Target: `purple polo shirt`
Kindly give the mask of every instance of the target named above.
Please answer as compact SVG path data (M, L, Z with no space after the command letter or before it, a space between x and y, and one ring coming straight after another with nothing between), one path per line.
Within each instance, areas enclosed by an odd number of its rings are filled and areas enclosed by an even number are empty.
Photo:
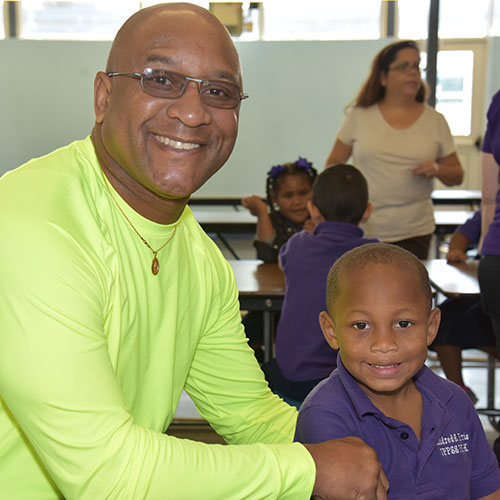
M376 242L379 240L363 238L363 232L357 225L330 221L319 223L312 234L304 230L294 234L280 249L280 259L286 282L286 292L277 330L275 346L276 359L283 376L290 381L299 382L326 378L336 366L336 352L327 343L320 328L318 318L320 312L326 310L326 281L329 270L335 261L346 252L363 244Z
M471 218L470 218L463 224L457 228L455 232L459 232L465 236L469 241L473 245L479 243L481 232L481 211L482 210L478 209Z
M315 443L334 438L353 436L360 437L376 451L390 484L388 499L451 500L468 500L488 495L500 488L500 470L495 456L487 441L483 428L472 403L465 392L453 383L436 375L425 366L415 375L414 380L422 395L424 404L420 443L411 427L397 420L387 417L375 407L343 365L339 357L337 370L315 387L307 397L300 409L294 440L305 443Z
M499 166L500 164L500 90L493 97L487 113L487 127L482 147L482 151L486 153L491 153ZM500 255L500 189L496 195L496 206L494 219L490 226L487 234L484 240L481 252L483 254ZM500 182L500 169L499 171L499 184Z

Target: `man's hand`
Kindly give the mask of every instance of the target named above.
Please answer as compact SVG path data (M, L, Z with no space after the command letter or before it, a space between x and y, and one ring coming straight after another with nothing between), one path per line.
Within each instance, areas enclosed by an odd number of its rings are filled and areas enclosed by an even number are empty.
M303 444L311 454L316 464L316 480L313 492L313 498L324 500L386 500L389 484L375 451L360 439L355 437L329 440L318 444Z

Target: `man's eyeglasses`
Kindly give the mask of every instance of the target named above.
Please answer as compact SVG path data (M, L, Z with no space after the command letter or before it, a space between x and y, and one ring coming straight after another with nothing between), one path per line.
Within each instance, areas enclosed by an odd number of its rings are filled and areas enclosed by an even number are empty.
M393 70L394 71L403 72L414 71L421 72L420 63L414 63L405 62L389 67L389 71Z
M202 102L209 106L219 108L232 109L237 107L242 99L249 98L248 94L242 92L239 86L230 82L215 80L204 80L186 76L175 72L158 69L145 68L142 74L135 72L128 73L120 72L107 73L107 77L124 76L140 79L142 88L145 93L155 97L173 99L181 97L186 89L189 82L193 82L197 83Z

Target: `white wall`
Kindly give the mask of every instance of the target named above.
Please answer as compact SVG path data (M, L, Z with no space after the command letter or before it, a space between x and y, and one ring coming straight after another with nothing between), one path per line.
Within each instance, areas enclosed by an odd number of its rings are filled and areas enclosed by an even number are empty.
M239 196L251 193L264 194L265 172L274 164L295 160L300 155L309 159L321 169L333 142L333 137L343 118L344 107L354 96L365 77L374 54L388 42L384 40L371 41L283 42L241 42L237 44L243 65L245 90L251 97L242 103L239 137L231 159L197 194ZM0 173L16 167L29 159L46 153L75 139L86 137L93 124L93 79L96 71L104 68L110 42L42 41L2 40L0 44L0 94L2 98L0 110L0 131L2 156ZM500 39L492 39L488 67L489 100L492 92L500 87L500 65L493 56L500 51Z
M238 44L243 66L245 89L252 96L242 103L239 138L232 156L227 165L205 186L198 194L238 196L254 192L264 193L265 173L273 164L294 160L300 155L309 158L318 167L322 166L332 144L334 132L341 123L344 106L353 98L359 84L365 76L370 61L385 41L361 41L357 42L243 42ZM0 172L14 168L31 158L42 155L75 139L85 137L93 125L93 78L96 71L104 67L110 42L77 42L5 40L0 42L1 94L0 132L2 155Z

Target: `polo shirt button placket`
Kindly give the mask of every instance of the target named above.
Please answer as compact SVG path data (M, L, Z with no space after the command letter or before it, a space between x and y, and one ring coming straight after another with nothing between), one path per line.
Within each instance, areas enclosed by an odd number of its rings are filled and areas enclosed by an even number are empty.
M403 432L400 434L400 438L404 440L407 440L409 438L409 434L407 432Z

